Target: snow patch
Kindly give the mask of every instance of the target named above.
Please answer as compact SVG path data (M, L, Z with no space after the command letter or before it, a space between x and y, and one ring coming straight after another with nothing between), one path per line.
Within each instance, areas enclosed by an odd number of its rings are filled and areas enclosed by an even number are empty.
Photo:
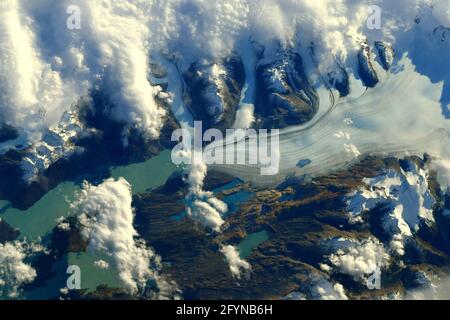
M354 222L358 222L362 221L362 214L368 212L378 206L381 206L386 213L383 219L383 227L392 237L391 247L398 255L404 255L404 247L403 243L416 232L419 230L421 222L430 225L434 223L433 208L435 201L429 190L428 181L428 171L418 168L414 163L411 171L401 171L400 173L391 169L385 173L376 177L363 179L365 186L349 195L347 198L347 209L351 215L350 220Z

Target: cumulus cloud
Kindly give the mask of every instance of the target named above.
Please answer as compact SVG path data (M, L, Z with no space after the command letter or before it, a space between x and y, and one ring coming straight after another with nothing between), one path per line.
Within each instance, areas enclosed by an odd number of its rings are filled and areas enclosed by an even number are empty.
M368 276L372 275L375 271L380 270L386 267L390 264L390 258L383 245L378 240L370 238L366 240L358 241L351 239L338 238L331 241L331 247L335 249L336 251L327 257L329 265L325 264L322 266L322 270L330 272L336 271L342 273L352 276L355 281L365 281Z
M220 253L224 254L225 258L229 265L230 271L234 277L238 278L238 280L241 276L241 272L248 272L252 269L249 263L240 257L238 250L234 246L230 245L222 245L220 249Z
M109 263L105 261L100 259L101 260L97 260L94 262L94 266L100 269L108 269L109 267Z
M255 120L254 113L254 106L251 104L243 104L237 111L235 121L233 127L237 129L246 129L251 127Z
M442 190L445 192L449 191L450 185L450 160L446 159L433 159L430 166L432 170L436 171L438 183L440 184Z
M66 222L64 217L62 216L56 219L57 224L57 228L64 231L69 231L70 229L70 224L67 222Z
M161 267L160 257L139 238L137 233L133 226L134 213L131 205L132 201L131 188L128 182L123 177L117 180L111 179L105 180L102 184L95 186L86 184L80 193L78 200L72 204L72 208L77 215L82 226L81 232L83 237L89 241L88 250L95 252L101 252L110 256L119 274L119 278L128 291L133 294L143 293L149 280L155 280L160 291L158 297L163 298L170 297L174 290L158 272ZM96 266L105 267L105 263L97 262Z
M346 295L344 287L339 283L332 283L324 279L319 280L311 289L312 295L314 299L325 300L347 300L348 298Z
M42 247L28 244L24 242L17 241L13 242L7 242L4 244L0 244L0 297L2 296L12 298L17 298L20 293L20 288L23 284L30 283L34 280L37 274L35 269L28 263L26 261L29 255L42 250Z
M186 197L187 207L187 212L189 217L206 227L210 228L216 232L220 232L221 228L224 223L222 216L228 210L226 204L222 201L214 197L213 193L208 191L203 191L203 182L207 173L207 166L201 155L196 155L194 151L191 165L188 166L188 175L186 181L189 186L189 191Z
M87 24L86 29L90 36L90 54L99 53L99 58L92 62L93 66L89 67L100 73L102 86L114 105L110 110L113 118L132 124L152 138L158 137L165 111L158 107L154 98L161 89L151 85L147 78L149 72L148 53L148 43L150 36L149 23L150 17L149 13L150 7L149 2L139 1L104 1L100 3L91 1L83 1L83 5L90 19Z

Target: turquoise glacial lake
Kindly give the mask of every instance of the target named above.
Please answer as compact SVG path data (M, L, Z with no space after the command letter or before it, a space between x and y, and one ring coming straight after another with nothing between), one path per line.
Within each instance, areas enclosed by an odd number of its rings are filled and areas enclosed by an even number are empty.
M76 199L77 192L81 190L79 185L73 182L63 182L47 193L29 209L23 210L11 208L8 201L0 201L0 217L13 227L19 229L21 239L34 240L42 239L49 234L57 224L57 218L70 216L70 203ZM58 295L58 290L64 286L67 278L66 269L68 265L79 265L82 273L81 282L82 289L93 290L100 284L105 284L111 287L120 287L120 283L117 277L117 273L110 263L110 269L100 269L94 266L94 261L101 259L108 261L109 257L105 256L100 256L96 253L84 252L80 253L69 253L61 260L54 264L53 268L56 275L43 287L23 294L28 299L39 299ZM171 162L171 150L165 150L158 155L144 162L131 164L126 166L119 166L111 168L111 177L115 178L124 177L132 186L132 193L138 193L163 185L172 174L181 170Z
M239 254L242 259L244 259L251 255L252 251L257 247L264 242L270 238L269 233L265 230L264 230L257 232L248 234L239 244L238 247Z

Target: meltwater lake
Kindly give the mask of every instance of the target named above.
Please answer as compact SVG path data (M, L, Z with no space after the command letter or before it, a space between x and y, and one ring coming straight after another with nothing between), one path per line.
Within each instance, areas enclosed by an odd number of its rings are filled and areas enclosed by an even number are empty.
M26 210L21 210L11 207L8 201L0 201L0 218L13 227L19 229L20 233L19 239L25 239L29 241L45 239L57 224L57 218L70 216L70 203L76 199L77 192L81 190L80 184L70 181L61 183L47 193L31 207ZM111 287L120 287L120 283L112 266L108 269L99 269L94 266L94 261L101 259L109 262L109 256L86 252L79 253L68 253L63 258L53 265L54 277L41 287L24 293L24 297L30 299L43 299L57 296L59 289L64 287L67 278L66 269L68 265L78 265L82 271L81 288L90 291L95 290L98 285L105 284ZM172 163L170 150L165 150L158 155L144 162L131 164L126 166L112 167L110 177L116 178L123 177L131 184L133 193L143 192L149 189L157 187L165 183L170 176L181 169Z

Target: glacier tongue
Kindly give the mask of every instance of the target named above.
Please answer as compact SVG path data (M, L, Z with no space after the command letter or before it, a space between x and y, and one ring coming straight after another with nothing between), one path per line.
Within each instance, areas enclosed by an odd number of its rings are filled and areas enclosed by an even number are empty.
M350 75L350 83L355 92L364 91L360 96L349 95L334 102L329 91L322 87L317 90L321 102L317 115L305 125L293 126L280 130L279 139L280 163L279 174L271 179L272 183L281 182L288 174L315 176L345 167L366 154L403 157L408 154L422 156L425 152L432 156L445 158L450 156L447 146L450 142L450 121L443 117L439 100L442 90L442 83L433 83L426 77L417 72L410 59L405 55L391 70L377 86L366 91L358 89L358 81ZM258 183L268 183L259 174L258 168L250 166L237 166L217 165L215 168ZM310 159L311 163L303 168L296 167L300 159ZM345 134L336 136L340 132Z

